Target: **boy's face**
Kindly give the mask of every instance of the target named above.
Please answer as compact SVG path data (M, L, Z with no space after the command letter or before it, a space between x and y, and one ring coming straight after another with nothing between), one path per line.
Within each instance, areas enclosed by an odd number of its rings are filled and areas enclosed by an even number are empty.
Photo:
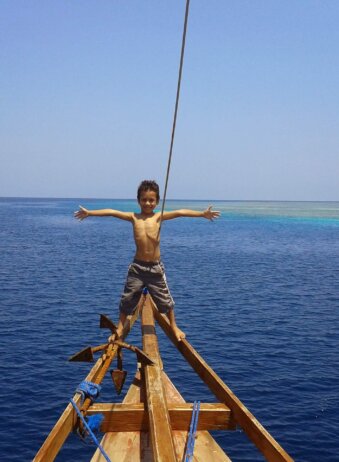
M149 190L141 192L139 201L138 201L141 208L142 213L146 214L152 214L154 210L158 203L157 196L156 192Z

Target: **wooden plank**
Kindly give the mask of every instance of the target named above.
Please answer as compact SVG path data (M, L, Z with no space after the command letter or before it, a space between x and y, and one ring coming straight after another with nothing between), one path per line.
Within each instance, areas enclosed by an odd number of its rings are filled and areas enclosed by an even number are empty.
M33 460L33 462L50 462L54 460L60 449L73 429L77 421L76 413L71 404L68 404L61 416L49 434ZM103 360L101 356L95 364L87 376L85 380L95 382L101 371L104 366L107 365L107 361L111 362L116 354L117 347L112 353L112 356ZM142 296L139 302L136 310L133 316L128 317L125 323L122 337L125 338L128 334L134 323L138 317L145 296ZM78 406L82 398L78 393L73 396L73 399Z
M269 462L293 462L293 460L287 453L246 407L234 394L190 344L187 339L183 339L179 342L174 335L167 317L159 313L153 301L151 301L155 318L173 343L205 383L220 401L226 404L231 410L238 425L240 425L246 434L262 453Z
M230 409L222 403L200 403L200 409L197 430L201 431L204 430L234 430L235 428L234 422L232 418ZM183 404L168 403L169 413L173 430L181 430L188 431L190 426L193 408L193 403L181 403Z
M106 433L102 439L101 444L112 462L141 462L141 456L142 452L141 443L140 432L134 431L125 431L123 432ZM125 397L122 404L129 405L135 403L139 404L141 399L140 378L140 373L138 372ZM97 448L90 462L105 462L105 459L100 452ZM153 460L150 457L142 462L150 462Z
M198 431L196 434L193 462L231 462L227 455L210 434L208 431ZM163 370L162 377L164 386L169 405L185 403L184 399ZM187 431L172 430L177 458L179 461L183 461L187 441L188 433Z
M172 434L171 424L167 406L166 397L163 388L161 373L161 362L155 330L153 313L149 295L148 295L144 304L141 317L142 321L143 349L156 364L143 367L145 382L146 400L148 415L150 436L153 454L154 462L177 462Z
M143 403L124 404L118 403L98 403L92 405L89 409L87 415L102 414L104 418L101 428L101 432L138 431L148 431L149 428L147 411ZM229 408L225 405L221 403L201 403L198 424L198 430L221 430L234 429L233 420L231 420L231 413ZM184 430L188 432L192 416L193 403L168 403L168 410L170 418L172 430Z

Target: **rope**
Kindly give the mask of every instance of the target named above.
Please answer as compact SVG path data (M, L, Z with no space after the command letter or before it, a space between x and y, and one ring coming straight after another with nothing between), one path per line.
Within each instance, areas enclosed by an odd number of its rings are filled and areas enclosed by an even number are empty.
M89 433L93 440L107 462L111 462L110 458L109 457L103 448L100 444L95 435L84 418L76 404L73 399L71 399L71 403L73 406L78 416L81 420L88 433Z
M178 79L177 88L175 107L172 129L170 148L167 169L163 200L162 205L160 220L160 224L158 234L158 238L160 235L163 214L166 200L167 188L172 156L176 124L180 92L182 72L183 66L185 46L189 7L190 0L186 0L186 7L183 33L181 50L181 54Z
M92 402L93 401L98 397L101 390L101 386L95 383L88 381L85 381L81 382L76 390L76 393L80 393L83 401L87 398L90 398Z
M184 458L184 462L190 462L193 460L193 456L195 441L195 437L197 429L199 412L200 410L200 401L194 401L193 409L189 432L185 455Z

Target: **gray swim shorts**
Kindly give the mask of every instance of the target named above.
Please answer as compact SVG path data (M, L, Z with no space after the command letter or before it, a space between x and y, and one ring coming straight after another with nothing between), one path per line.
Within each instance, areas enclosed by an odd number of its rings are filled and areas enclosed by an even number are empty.
M174 308L174 301L169 290L166 279L164 266L162 262L147 262L135 259L131 265L129 266L127 278L123 294L122 295L119 310L125 314L130 316L136 307L142 293L143 288L147 288L157 307L161 313L167 313L169 309Z

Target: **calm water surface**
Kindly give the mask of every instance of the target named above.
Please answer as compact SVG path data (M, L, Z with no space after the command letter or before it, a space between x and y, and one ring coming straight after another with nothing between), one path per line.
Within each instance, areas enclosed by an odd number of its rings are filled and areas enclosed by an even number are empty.
M162 235L162 253L172 294L175 299L178 324L185 330L189 341L295 460L308 462L339 461L338 417L339 413L339 203L215 202L215 208L222 210L222 218L212 223L199 219L180 219L164 223ZM117 308L128 265L133 257L134 247L130 223L110 218L91 218L80 223L71 217L79 203L90 208L116 208L124 210L138 210L135 201L67 199L0 199L0 229L1 351L0 373L2 390L0 456L2 462L31 460L90 367L88 364L66 362L68 357L83 347L104 342L109 334L98 327L99 313L105 313L116 320L118 316ZM158 329L165 370L187 400L215 401L214 397ZM217 441L235 462L264 460L241 431L214 433ZM57 461L87 461L94 449L71 435ZM167 208L205 208L209 202L171 201ZM108 378L103 385L101 401L119 401ZM130 343L141 344L140 326L138 322L129 337ZM135 367L134 355L126 353L125 358L131 381Z

